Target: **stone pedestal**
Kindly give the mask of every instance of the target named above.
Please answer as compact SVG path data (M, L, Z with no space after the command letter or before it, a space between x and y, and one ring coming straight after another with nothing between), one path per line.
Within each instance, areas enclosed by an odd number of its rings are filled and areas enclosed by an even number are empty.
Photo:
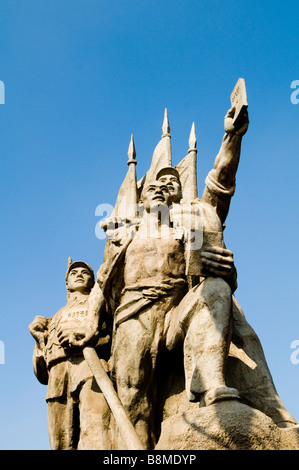
M265 414L236 400L221 401L211 406L201 408L195 403L185 412L177 414L166 419L162 424L160 437L155 450L292 450L299 450L299 425L288 428L280 428Z

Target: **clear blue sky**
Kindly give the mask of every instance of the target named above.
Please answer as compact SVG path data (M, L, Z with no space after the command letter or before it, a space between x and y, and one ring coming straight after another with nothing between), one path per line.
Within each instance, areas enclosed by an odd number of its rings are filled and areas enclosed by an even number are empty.
M248 321L259 335L278 392L287 409L299 421L299 366L291 363L291 341L299 340L298 275L298 246L299 106L291 103L291 82L299 79L298 45L299 41L298 16L299 6L297 1L170 0L150 1L124 0L0 0L0 80L5 84L5 105L0 105L1 207L1 294L0 339L5 347L5 364L0 364L0 449L48 449L46 387L38 383L32 369L33 338L29 334L28 325L37 314L52 316L65 302L65 274L68 256L87 261L97 271L102 261L104 242L95 236L96 208L101 203L114 204L118 189L127 170L127 154L131 133L135 137L138 178L148 169L154 147L160 139L164 108L168 108L172 138L173 164L177 163L186 155L191 124L195 121L198 144L198 183L200 197L206 175L212 167L223 136L223 118L230 105L229 95L239 76L246 80L249 105L250 128L243 141L241 160L237 177L237 189L232 202L225 235L227 245L234 253L239 276L239 287L236 294Z

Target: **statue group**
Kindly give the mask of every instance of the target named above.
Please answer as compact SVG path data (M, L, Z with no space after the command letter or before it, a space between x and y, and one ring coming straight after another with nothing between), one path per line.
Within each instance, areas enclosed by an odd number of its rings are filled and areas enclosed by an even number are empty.
M48 424L51 449L141 450L250 449L299 449L299 435L298 424L285 408L277 393L258 337L247 321L236 299L237 272L232 251L226 247L224 239L225 223L235 188L242 141L249 124L244 80L240 79L231 95L231 107L224 119L224 136L213 168L207 176L202 197L197 196L196 138L194 123L191 128L188 153L175 168L172 163L171 138L167 110L165 112L161 139L155 149L149 171L138 181L136 174L136 153L132 135L128 153L128 171L119 191L113 213L103 224L106 235L105 255L94 280L94 271L86 262L69 260L66 275L67 302L51 319L38 315L28 327L35 341L33 368L37 379L47 386Z

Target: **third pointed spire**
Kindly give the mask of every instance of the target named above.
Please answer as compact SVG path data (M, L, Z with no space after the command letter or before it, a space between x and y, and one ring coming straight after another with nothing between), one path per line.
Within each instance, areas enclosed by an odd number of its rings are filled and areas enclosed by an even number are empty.
M168 117L167 108L165 108L164 117L163 126L162 124L162 129L163 135L162 133L162 138L166 136L169 136L170 138L170 128L169 121Z
M193 121L192 125L189 138L189 151L191 151L195 150L197 145L197 141L195 131L195 125Z

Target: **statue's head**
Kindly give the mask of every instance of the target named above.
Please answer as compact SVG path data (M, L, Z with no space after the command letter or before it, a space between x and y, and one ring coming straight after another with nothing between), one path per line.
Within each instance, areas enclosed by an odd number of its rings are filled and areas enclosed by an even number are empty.
M67 271L66 276L66 284L68 292L74 292L76 291L84 293L89 293L94 285L94 273L91 267L86 263L82 261L75 261L70 264Z
M171 196L167 185L160 181L154 181L151 183L147 183L142 190L140 201L147 212L161 208L161 206L165 206L169 207L171 204Z
M175 168L171 167L165 167L159 171L156 177L156 179L162 183L166 184L170 193L172 203L179 203L182 198L182 191L181 184L178 171Z

